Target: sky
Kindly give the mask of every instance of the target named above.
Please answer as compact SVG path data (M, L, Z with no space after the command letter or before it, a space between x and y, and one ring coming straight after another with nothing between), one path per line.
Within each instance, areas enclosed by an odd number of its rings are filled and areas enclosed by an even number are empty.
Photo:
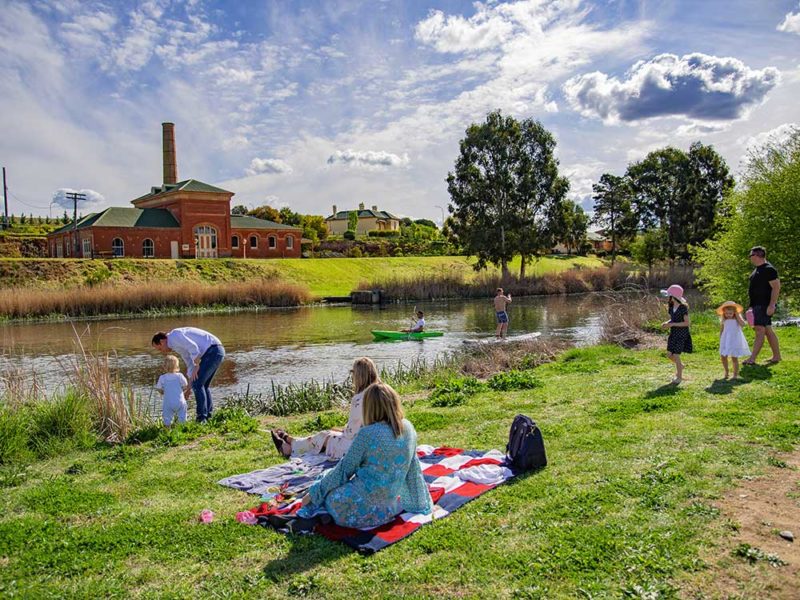
M442 221L449 202L445 177L453 168L466 128L496 108L519 119L537 119L555 136L561 173L571 180L570 197L591 211L591 187L603 173L623 174L628 164L667 144L686 150L694 140L713 145L736 174L751 148L784 135L800 122L800 2L796 0L520 0L516 1L278 0L0 0L0 164L7 169L10 213L62 214L67 189L88 193L79 209L84 215L110 206L123 206L162 182L161 122L175 122L179 180L194 178L235 192L232 204L286 206L297 212L325 215L366 204L398 215Z

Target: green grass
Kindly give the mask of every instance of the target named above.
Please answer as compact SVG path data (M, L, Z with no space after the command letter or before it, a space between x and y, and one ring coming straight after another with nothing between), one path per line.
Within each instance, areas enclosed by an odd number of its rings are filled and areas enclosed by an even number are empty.
M307 285L313 294L319 296L346 296L361 283L389 277L400 279L440 273L462 273L469 277L474 277L473 258L456 256L452 257L406 257L319 259L205 259L198 260L134 259L93 260L81 259L0 259L0 279L4 287L25 286L56 288L88 285L183 280L219 283L277 276L291 282ZM602 262L594 257L546 257L528 266L527 272L532 275L563 271L579 266L588 268L601 266ZM519 269L518 261L510 266L513 271Z
M320 537L292 537L234 522L235 513L255 504L255 498L216 485L219 478L280 462L270 440L246 419L233 419L231 427L195 431L184 439L160 436L137 445L66 452L6 477L0 505L0 596L33 598L95 596L157 598L200 597L453 597L542 598L679 597L687 580L713 579L715 574L703 559L731 530L712 503L742 478L760 474L800 441L800 329L778 329L786 360L775 368L748 368L741 383L723 382L716 347L718 324L708 316L694 315L693 335L700 351L685 357L689 381L677 389L664 385L673 377L673 367L660 350L631 351L607 346L571 350L556 361L531 370L534 378L513 374L507 388L536 383L528 389L496 390L468 379L452 380L449 392L464 392L465 401L436 407L434 390L448 388L448 382L431 380L430 389L406 382L401 390L408 400L407 414L418 430L419 442L481 449L502 448L515 413L531 415L542 428L550 465L488 493L448 516L372 557L363 557ZM344 422L343 413L331 411L263 420L262 427L277 425L299 433ZM197 524L196 515L205 507L218 515L211 525ZM739 559L743 568L752 557L744 551Z

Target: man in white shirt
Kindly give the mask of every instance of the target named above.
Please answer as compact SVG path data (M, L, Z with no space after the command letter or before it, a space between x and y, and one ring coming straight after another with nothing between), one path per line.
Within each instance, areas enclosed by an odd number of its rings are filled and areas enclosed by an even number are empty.
M209 386L225 355L224 347L218 338L210 333L201 329L192 327L182 327L174 329L167 333L163 332L156 333L152 339L152 346L164 354L174 351L182 357L187 367L187 377L190 382L196 398L197 413L196 418L198 422L204 422L210 417L213 410L213 404Z
M417 322L412 328L403 330L404 332L411 333L415 333L424 331L425 324L424 315L423 311L416 311Z

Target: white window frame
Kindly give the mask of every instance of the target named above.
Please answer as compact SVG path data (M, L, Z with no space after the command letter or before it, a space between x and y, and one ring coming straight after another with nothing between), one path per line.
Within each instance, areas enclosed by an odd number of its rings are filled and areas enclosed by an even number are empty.
M155 258L155 246L154 241L150 238L145 238L142 242L142 254L143 258ZM151 253L149 255L145 253L145 245L148 241L150 244L150 249Z
M92 254L91 238L83 238L82 243L82 253L84 258L90 258Z
M259 239L258 235L254 234L251 234L248 238L248 242L249 248L254 249L258 249ZM255 244L253 244L254 239L255 240Z
M277 247L277 237L273 235L269 235L271 236L268 236L268 248L271 249L276 249Z
M294 245L294 238L291 234L285 237L286 243L286 249L289 250L293 249Z
M231 248L234 249L239 249L240 239L239 235L234 234L231 239Z
M123 238L116 237L112 239L111 249L112 247L112 257L125 257L125 244ZM114 245L116 241L120 241L118 245ZM117 252L117 247L119 247L120 253Z

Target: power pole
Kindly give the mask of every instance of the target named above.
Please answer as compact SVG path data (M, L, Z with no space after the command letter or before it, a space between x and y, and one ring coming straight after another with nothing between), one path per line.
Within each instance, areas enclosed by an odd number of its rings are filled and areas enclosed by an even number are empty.
M77 202L86 200L86 193L68 192L64 195L69 199L73 200L73 243L74 241L73 248L74 249L73 256L78 258L79 251L79 247L77 231Z
M3 185L4 207L4 217L3 228L6 229L9 227L8 212L7 188L6 181L6 171L5 167L2 168L3 180Z

